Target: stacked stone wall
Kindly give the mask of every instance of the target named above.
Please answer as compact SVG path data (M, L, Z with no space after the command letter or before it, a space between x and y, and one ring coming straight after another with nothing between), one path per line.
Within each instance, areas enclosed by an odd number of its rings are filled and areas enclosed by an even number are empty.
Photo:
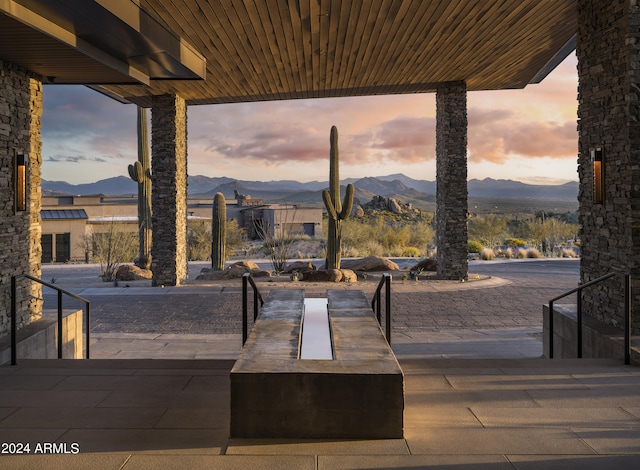
M41 228L40 219L41 197L40 181L41 149L40 136L42 105L42 83L26 71L10 63L0 60L0 336L10 330L11 276L25 274L40 277L41 247ZM42 309L41 289L39 285L22 278L17 282L17 323L19 328L40 317ZM18 151L27 155L27 194L28 202L27 211L17 213L14 200L15 156Z
M465 82L453 82L444 84L437 89L436 100L437 115L436 120L436 169L437 189L436 193L437 209L436 215L437 233L437 274L440 279L465 280L468 276L468 247L467 214L468 210L467 173L467 117L466 86Z
M187 277L187 254L186 245L187 223L187 121L186 102L181 98L174 95L153 96L152 121L152 205L153 209L152 222L153 230L152 253L153 285L180 285Z
M581 266L581 278L583 283L612 271L640 275L640 129L638 120L640 105L639 55L640 39L640 11L636 0L613 1L609 0L577 1L578 15L577 53L578 58L579 90L578 126L580 131L578 155L580 182L579 199L582 249ZM623 326L624 296L622 278L617 278L602 285L585 290L583 294L584 312L615 326ZM603 148L604 198L603 203L594 203L594 177L591 148ZM640 303L636 295L634 302L636 324L640 317Z

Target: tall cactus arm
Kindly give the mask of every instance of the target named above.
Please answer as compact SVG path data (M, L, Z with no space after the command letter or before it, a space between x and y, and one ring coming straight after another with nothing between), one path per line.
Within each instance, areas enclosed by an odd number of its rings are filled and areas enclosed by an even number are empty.
M142 165L138 160L133 164L128 165L128 169L129 175L133 181L140 182L144 179L145 175Z
M339 218L343 220L349 217L351 213L353 205L354 197L354 184L348 184L346 188L345 198L342 209L340 213Z
M325 189L322 193L323 202L324 202L329 217L334 220L338 220L338 215L334 206L333 202L332 202L330 193L326 190Z

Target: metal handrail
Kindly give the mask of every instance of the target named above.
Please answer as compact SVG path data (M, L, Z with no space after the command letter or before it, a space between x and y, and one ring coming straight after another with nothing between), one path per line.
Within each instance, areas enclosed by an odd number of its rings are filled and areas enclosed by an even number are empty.
M90 301L42 280L28 274L20 274L11 277L11 365L17 365L17 304L16 300L17 290L17 279L23 277L47 287L51 288L57 291L57 326L58 334L57 343L58 359L62 359L63 336L62 315L62 294L66 295L84 303L86 308L86 358L90 359Z
M242 275L242 308L243 312L242 325L242 345L244 346L248 336L248 301L247 297L248 291L248 284L251 285L253 292L253 322L256 320L259 312L258 301L260 302L260 307L264 305L264 301L257 287L249 272Z
M577 357L582 359L582 302L581 291L586 288L604 281L619 275L619 273L611 272L581 285L554 298L548 302L549 318L549 358L553 358L554 352L553 342L554 336L554 303L558 300L577 292L577 314L576 318L577 328ZM631 348L631 319L632 315L631 290L631 275L624 275L625 283L625 313L624 317L625 329L624 335L625 339L624 354L624 360L626 365L630 364Z
M378 285L371 302L371 307L374 312L381 327L382 327L381 314L381 292L383 287L385 287L385 315L386 337L388 344L391 345L391 284L392 276L388 273L384 273Z

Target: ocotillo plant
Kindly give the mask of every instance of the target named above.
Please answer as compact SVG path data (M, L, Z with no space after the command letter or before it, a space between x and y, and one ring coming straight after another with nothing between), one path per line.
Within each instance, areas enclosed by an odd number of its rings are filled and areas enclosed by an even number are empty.
M342 221L349 217L352 209L354 196L354 187L351 183L347 185L344 203L341 203L340 194L339 162L338 143L338 132L336 127L332 126L330 134L330 164L329 191L324 190L322 194L323 200L327 210L328 216L328 227L327 256L325 265L326 269L339 269L341 260L341 239Z
M212 263L212 268L216 270L224 270L224 267L226 255L226 242L225 238L226 230L226 204L224 195L219 192L215 194L213 201L212 222L212 251L211 255Z
M151 212L151 176L147 126L147 114L145 108L138 107L137 120L138 146L138 161L133 164L128 166L128 171L131 178L138 183L138 214L139 236L139 255L135 262L138 267L145 269L149 269L151 262L152 229Z

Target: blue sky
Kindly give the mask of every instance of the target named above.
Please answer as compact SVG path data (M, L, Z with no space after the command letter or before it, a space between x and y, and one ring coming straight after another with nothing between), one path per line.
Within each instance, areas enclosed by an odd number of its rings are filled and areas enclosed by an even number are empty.
M262 180L295 179L301 181L326 180L328 176L329 131L332 125L338 126L342 178L374 176L402 173L417 179L435 180L435 94L430 94L380 96L196 106L188 107L188 171L190 175L223 176L246 180ZM534 184L560 183L577 180L577 61L573 53L540 84L530 85L524 89L468 93L468 178L512 179ZM128 165L137 159L136 108L112 100L90 89L79 86L45 85L42 124L43 158L42 177L51 181L61 180L75 184L92 182L119 175L126 176Z

